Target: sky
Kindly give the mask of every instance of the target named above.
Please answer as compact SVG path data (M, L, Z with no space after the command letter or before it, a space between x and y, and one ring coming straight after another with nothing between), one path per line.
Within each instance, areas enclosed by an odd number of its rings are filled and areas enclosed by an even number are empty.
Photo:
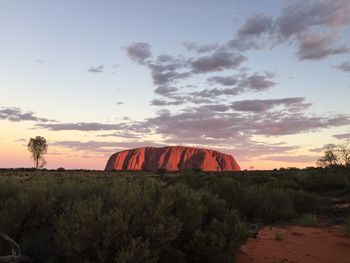
M323 153L325 145L343 143L350 139L350 0L266 0L150 0L146 1L92 0L0 0L0 167L33 167L33 162L27 149L27 143L31 137L42 136L47 139L49 148L45 157L48 168L104 169L107 159L112 153L126 149L147 146L181 145L212 149L233 155L243 169L270 169L282 167L301 167L314 166Z

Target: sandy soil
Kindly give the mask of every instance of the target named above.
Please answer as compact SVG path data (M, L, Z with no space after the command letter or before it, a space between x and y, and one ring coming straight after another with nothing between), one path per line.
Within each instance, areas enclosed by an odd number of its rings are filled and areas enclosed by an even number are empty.
M259 233L256 239L251 238L241 249L237 259L238 263L249 263L254 262L269 263L273 262L278 263L284 262L327 263L350 263L350 238L344 234L343 227L341 226L313 228L309 228L297 226L289 226L285 228L277 227L264 227Z

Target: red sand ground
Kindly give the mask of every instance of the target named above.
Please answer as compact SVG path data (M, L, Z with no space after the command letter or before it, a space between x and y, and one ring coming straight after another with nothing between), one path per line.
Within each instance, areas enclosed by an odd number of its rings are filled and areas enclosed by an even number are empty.
M289 226L285 228L277 227L266 227L262 229L256 239L251 238L242 248L237 260L238 263L250 263L254 262L269 263L273 262L277 263L284 262L313 263L350 263L350 238L346 236L342 226L311 228L296 226ZM277 233L283 240L279 241L275 239Z

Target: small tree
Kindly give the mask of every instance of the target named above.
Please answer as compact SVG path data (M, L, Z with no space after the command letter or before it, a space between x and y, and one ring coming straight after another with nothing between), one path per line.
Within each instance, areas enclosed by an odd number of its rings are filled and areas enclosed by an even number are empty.
M30 152L34 161L36 168L36 169L41 168L45 166L46 162L43 156L43 155L47 153L48 146L45 138L40 136L36 136L35 138L30 138L28 145L28 149Z

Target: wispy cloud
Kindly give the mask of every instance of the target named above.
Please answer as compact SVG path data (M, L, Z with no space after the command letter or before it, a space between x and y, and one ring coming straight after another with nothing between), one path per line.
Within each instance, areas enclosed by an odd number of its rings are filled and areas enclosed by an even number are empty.
M39 64L45 64L46 62L45 61L41 59L38 59L34 61L37 62Z
M99 131L116 130L120 130L125 128L125 124L124 123L112 124L93 122L79 122L77 123L40 123L36 124L37 129L38 128L42 128L54 131L67 131L71 130L82 131Z
M347 62L344 62L335 66L335 68L344 72L346 72L350 73L350 61L345 61Z
M346 139L350 140L350 131L349 133L345 133L333 135L333 137L334 137L338 139Z
M149 146L165 146L162 144L155 143L151 141L137 141L125 142L103 141L89 141L61 141L51 142L52 147L61 147L66 148L77 151L82 151L88 153L98 153L102 154L109 155L114 152L119 151L125 149L142 147Z
M35 113L31 112L23 112L20 108L16 107L0 107L0 120L6 120L14 122L25 121L45 122L51 121L51 120L44 118L36 116Z
M273 155L269 156L261 157L260 160L276 161L280 162L293 163L300 163L311 162L316 163L316 162L320 156L314 155Z
M210 52L216 50L219 46L219 44L217 43L206 44L202 44L202 45L195 42L183 42L183 45L186 49L190 51L194 51L198 53L205 53Z
M305 103L305 98L299 97L296 97L292 98L275 99L257 100L249 100L237 101L232 103L232 108L237 111L255 112L257 113L261 112L265 112L274 108L274 107L281 106L281 105L289 108L289 110L299 110L307 108L312 105L310 104L312 103Z
M91 73L103 73L104 71L104 65L100 65L98 66L93 66L89 68L88 69L87 71Z

